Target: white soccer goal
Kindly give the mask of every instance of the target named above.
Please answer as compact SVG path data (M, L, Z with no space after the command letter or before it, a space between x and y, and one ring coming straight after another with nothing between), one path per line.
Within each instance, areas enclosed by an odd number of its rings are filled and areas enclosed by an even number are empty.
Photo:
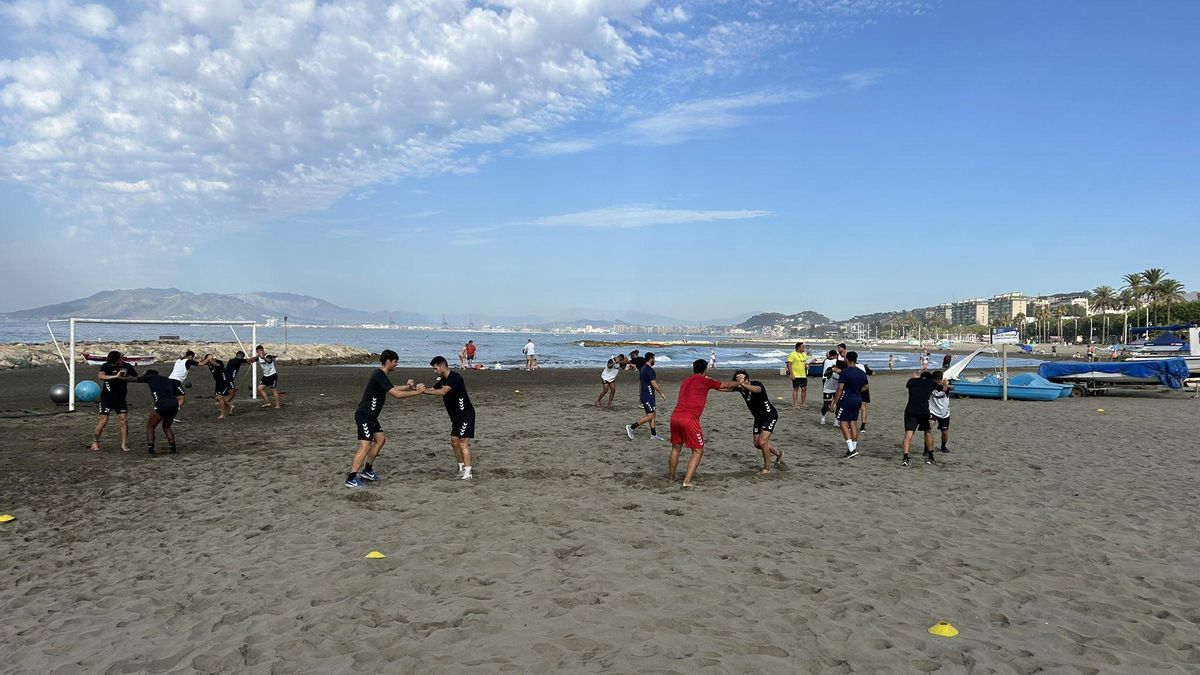
M67 319L53 319L46 322L48 330L69 377L69 411L73 412L76 408L75 401L76 369L76 324L165 325L194 326L228 326L237 342L247 354L251 354L254 346L257 345L257 326L255 321L202 321L168 320L114 319L71 318ZM52 323L69 323L69 358L64 354L52 327ZM248 351L238 336L234 326L250 327L251 333L250 348ZM257 399L257 389L254 385L257 381L257 361L251 364L251 399Z

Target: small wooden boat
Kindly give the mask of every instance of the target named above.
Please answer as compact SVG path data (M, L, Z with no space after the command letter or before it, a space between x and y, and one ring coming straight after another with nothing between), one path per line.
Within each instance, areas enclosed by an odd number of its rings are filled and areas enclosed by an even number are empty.
M124 355L121 362L134 366L144 366L154 364L157 360L155 356L151 355ZM107 354L92 354L85 352L82 355L86 363L93 366L100 366L107 362Z

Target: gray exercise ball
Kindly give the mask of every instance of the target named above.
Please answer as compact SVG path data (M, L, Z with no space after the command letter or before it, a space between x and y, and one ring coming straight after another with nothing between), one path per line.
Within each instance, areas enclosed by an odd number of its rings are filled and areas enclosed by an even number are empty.
M51 401L57 404L66 404L69 402L70 392L69 387L65 384L56 384L51 387L49 391Z

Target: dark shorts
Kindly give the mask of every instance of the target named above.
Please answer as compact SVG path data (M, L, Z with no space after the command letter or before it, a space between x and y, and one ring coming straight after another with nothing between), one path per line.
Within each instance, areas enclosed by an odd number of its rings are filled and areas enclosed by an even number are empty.
M764 432L768 433L772 433L778 420L778 413L767 417L755 418L753 426L753 434L757 435Z
M107 416L111 414L123 415L128 413L127 401L123 398L108 398L101 396L98 406L98 414L101 416Z
M643 409L646 414L652 414L656 412L655 402L651 401L651 402L642 401L642 405Z
M861 407L861 401L855 401L851 402L839 401L839 406L836 413L836 419L840 422L853 422L858 420L859 414Z
M869 404L871 401L869 389L864 389L861 394L862 402L865 404Z
M828 392L822 391L822 398L823 402L832 402L834 396L836 392Z
M160 405L155 407L154 410L162 419L162 425L164 429L171 427L175 418L179 411L178 405L173 402L168 405Z
M272 376L263 376L261 383L265 388L276 389L278 380L278 374L273 374Z
M215 387L214 396L225 396L229 394L232 388L226 383L224 383Z
M383 431L377 417L369 414L356 412L355 419L358 440L363 441L372 441L375 434Z
M904 417L904 428L906 432L926 431L930 431L930 416L927 412L923 413L915 413L911 411L906 411Z
M175 396L185 396L186 392L183 383L179 381L175 380Z
M794 389L806 388L808 379L807 377L800 377L798 378L792 378L792 385Z
M931 423L936 422L937 429L942 430L948 430L950 425L950 417L939 417L931 415Z
M459 417L451 419L451 425L450 436L456 438L474 439L475 426L475 414L472 412Z

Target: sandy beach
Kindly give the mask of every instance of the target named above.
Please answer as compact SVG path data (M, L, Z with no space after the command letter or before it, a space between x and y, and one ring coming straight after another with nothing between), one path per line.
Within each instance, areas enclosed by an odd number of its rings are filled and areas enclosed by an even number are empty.
M819 386L810 390L809 410L783 409L775 440L785 453L786 469L761 477L746 407L739 395L712 393L704 420L710 444L692 492L664 481L667 445L626 438L621 426L638 418L634 374L621 374L615 411L594 408L600 378L594 371L481 372L465 374L478 414L475 482L456 481L441 402L428 397L388 402L381 421L390 438L376 466L385 479L355 492L341 485L354 448L353 411L371 370L347 367L281 366L282 411L260 409L245 397L232 418L217 421L208 378L197 374L178 429L180 456L149 458L142 442L149 397L144 385L130 385L132 453L120 453L114 418L99 453L88 452L95 409L68 414L50 404L45 392L64 377L57 367L0 372L0 511L16 518L0 526L5 582L0 588L0 673L375 673L379 672L1200 673L1200 458L1195 449L1197 402L1183 393L1119 395L1041 403L953 400L951 449L935 466L898 467L904 374L877 375L860 458L842 462L844 447L834 427L818 425ZM660 370L669 412L684 372ZM790 394L779 374L759 373L774 398ZM955 638L933 637L926 629L944 619L962 632ZM396 372L392 380L432 381L428 370Z

